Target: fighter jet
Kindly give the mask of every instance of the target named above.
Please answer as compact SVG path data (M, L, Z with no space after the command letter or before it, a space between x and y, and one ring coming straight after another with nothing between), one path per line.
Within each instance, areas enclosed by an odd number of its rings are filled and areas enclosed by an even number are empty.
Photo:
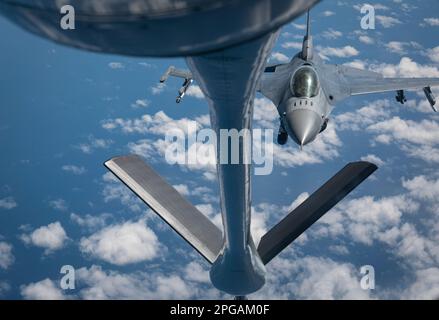
M403 105L407 100L404 90L422 89L434 112L438 111L436 107L436 99L431 90L431 86L439 86L439 78L385 78L379 73L341 65L333 65L327 64L314 52L313 41L311 34L311 23L309 10L307 16L307 31L303 41L302 50L293 57L289 63L285 64L270 65L266 67L257 90L270 100L276 105L280 119L277 141L279 145L286 145L289 137L302 148L316 139L316 137L326 129L329 121L330 115L336 104L349 97L359 95L396 91L395 100ZM193 81L193 76L189 71L181 70L171 65L160 80L160 83L166 81L170 75L185 79L176 99L179 104Z
M289 63L268 66L265 70L258 88L261 93L276 105L280 118L280 122L277 141L281 145L287 144L288 136L296 143L302 147L314 141L318 135L326 129L330 115L336 104L349 97L359 95L393 91L397 92L396 101L403 104L407 101L404 90L409 89L422 89L434 112L438 112L435 106L436 100L431 90L431 86L439 86L439 78L385 78L379 73L358 69L342 65L334 65L326 64L314 50L310 27L310 16L308 11L307 22L307 32L304 38L302 51L295 55Z

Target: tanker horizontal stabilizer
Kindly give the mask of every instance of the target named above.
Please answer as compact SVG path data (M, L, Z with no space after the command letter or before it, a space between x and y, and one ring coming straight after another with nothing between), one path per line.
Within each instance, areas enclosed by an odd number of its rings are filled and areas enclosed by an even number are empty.
M350 163L329 180L298 207L290 213L280 222L264 235L261 240L258 247L258 252L264 264L268 263L297 238L316 222L346 196L377 170L377 166L367 162Z
M215 225L194 206L181 196L179 192L161 177L138 156L134 155L117 157L105 162L105 166L126 185L152 209L157 214L204 257L211 263L215 261L223 245L223 240L222 231Z

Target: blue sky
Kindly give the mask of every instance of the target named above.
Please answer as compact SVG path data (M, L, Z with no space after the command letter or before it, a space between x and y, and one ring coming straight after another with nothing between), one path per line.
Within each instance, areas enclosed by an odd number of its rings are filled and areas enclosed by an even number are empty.
M208 279L208 264L105 170L103 162L114 156L135 152L143 156L153 167L215 222L219 223L218 191L212 166L198 168L167 165L163 155L163 129L181 125L197 119L201 126L208 126L208 107L196 85L180 105L174 103L180 81L171 79L163 89L157 86L159 78L170 64L185 68L184 59L145 59L96 54L63 47L32 36L0 17L0 34L4 43L0 57L0 146L0 297L6 299L69 298L73 299L120 298L163 299L207 299L224 297L211 286ZM257 238L348 162L363 159L378 163L379 171L268 266L267 287L251 297L269 299L376 299L439 298L439 176L436 171L439 161L439 117L432 113L424 97L417 92L409 92L406 106L397 105L392 93L352 98L336 106L327 131L301 153L293 143L283 147L275 146L275 168L270 176L255 176L253 180L253 230ZM377 9L377 29L366 31L360 29L360 1L324 1L312 11L314 41L320 54L330 63L345 64L381 72L388 77L439 77L439 4L436 0L421 1L390 0L373 3ZM304 16L283 28L273 52L271 62L285 62L296 53L304 33ZM258 95L255 105L255 127L274 128L278 126L276 109L265 99ZM373 265L376 273L376 290L366 292L359 287L362 265ZM73 265L76 270L76 289L61 290L59 283L62 265Z

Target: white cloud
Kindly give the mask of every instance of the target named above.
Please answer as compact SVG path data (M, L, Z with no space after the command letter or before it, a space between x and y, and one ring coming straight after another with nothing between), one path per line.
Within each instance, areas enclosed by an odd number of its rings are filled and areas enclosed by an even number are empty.
M302 42L286 42L281 45L284 49L291 49L302 50L302 46L303 46Z
M166 84L164 83L158 83L157 85L150 87L150 90L153 95L158 95L162 93L165 89L166 88Z
M326 214L311 231L311 235L318 237L334 237L348 234L353 241L371 246L375 241L379 241L391 245L395 245L401 237L401 231L399 228L402 224L402 217L404 213L412 213L419 209L419 205L411 199L401 195L400 196L384 197L378 199L368 196L343 202Z
M335 15L336 13L332 11L326 10L328 11L324 11L322 14L323 16L328 17Z
M356 60L346 63L343 64L343 65L354 68L362 70L365 70L366 68L366 62L362 61L363 60L356 59Z
M410 120L404 120L398 117L393 117L393 118L379 122L368 127L367 130L376 134L379 136L385 136L388 140L386 139L389 143L393 141L400 142L406 142L415 144L435 146L439 144L439 125L437 122L429 120L422 120L421 122L417 122Z
M322 33L322 36L325 38L330 40L334 40L343 36L343 33L341 31L335 30L331 28Z
M184 271L185 273L185 279L196 282L205 283L209 284L210 282L209 273L203 266L196 262L190 262L186 267Z
M49 206L55 210L60 211L67 211L68 207L66 202L65 200L60 198L61 199L57 199L49 201Z
M430 201L438 201L439 187L439 180L431 179L425 176L417 176L412 179L408 180L403 180L403 187L409 191L412 196L418 199Z
M386 120L390 117L391 113L391 105L389 100L377 100L370 103L365 106L360 108L354 112L349 112L341 114L335 117L335 121L337 126L337 130L348 130L357 131L364 130L368 126L377 123L377 122Z
M414 158L420 159L426 162L431 164L435 164L439 163L439 148L426 145L419 145L403 144L399 146L402 151L406 153L409 157ZM376 139L377 142L380 142L385 144L390 142L391 137L384 135L382 136L378 136ZM382 142L379 138L383 138ZM388 139L388 141L385 140Z
M145 261L153 259L157 257L160 247L157 237L153 231L149 229L144 221L128 222L122 224L109 226L101 230L87 238L82 238L80 242L80 248L82 252L94 257L116 265L123 265Z
M65 231L62 226L60 222L55 222L45 226L43 226L35 230L29 234L25 234L21 235L21 239L27 244L31 244L46 249L46 253L61 249L64 245L68 238Z
M49 279L46 279L35 283L31 283L27 285L24 285L20 287L21 294L24 299L31 300L64 300L65 298L59 286L53 281Z
M160 111L152 115L146 114L139 118L131 119L121 119L123 118L110 119L103 121L102 126L103 128L108 130L121 129L123 133L133 133L142 134L149 133L159 135L166 135L166 133L171 132L176 129L180 131L181 130L186 133L192 133L201 128L201 124L197 122L194 128L190 126L193 122L193 120L186 118L182 118L177 120L170 118L164 111Z
M410 287L405 290L402 295L402 299L413 300L419 299L422 300L439 300L439 268L435 267L426 269L418 270L415 271L416 278L415 282L410 285Z
M183 118L176 120L169 117L162 110L153 115L145 115L140 118L134 119L112 119L104 121L102 125L105 129L110 130L120 129L125 133L147 133L165 136L168 134L172 136L173 132L179 133L183 132L187 135L191 135L209 124L209 117L204 115L193 119ZM206 178L211 179L216 172L215 162L216 162L214 146L211 140L206 143L197 142L188 146L184 152L178 162L183 168L187 168L191 170L205 171ZM142 139L136 142L129 143L128 146L131 152L142 156L148 159L152 158L156 159L159 158L163 160L167 150L172 143L169 139ZM198 155L196 161L189 163L186 160L189 153Z
M146 271L138 271L130 273L123 273L116 271L108 270L104 270L101 266L93 265L89 268L84 267L76 270L76 280L78 289L74 295L64 295L57 285L55 281L48 279L26 285L21 286L21 294L26 299L70 299L74 298L92 300L148 300L193 299L197 298L208 299L215 299L224 298L223 295L212 287L209 280L208 271L200 264L196 262L192 262L186 265L176 265L173 272L164 274L156 271L153 267Z
M81 216L74 213L70 213L70 219L75 223L81 227L84 227L91 230L97 229L106 226L107 220L111 218L111 214L106 214L106 213L98 215L92 215L88 214L84 216Z
M198 85L191 85L187 91L186 92L187 95L191 97L193 97L199 99L204 99L204 95L201 89Z
M403 0L394 0L395 3L399 3L401 4L401 8L404 12L409 13L418 8L417 6L407 3L401 1Z
M431 26L439 26L439 18L424 18L424 22Z
M211 188L204 186L192 186L190 189L191 195L197 197L203 201L207 203L214 203L219 202L219 200L217 196Z
M437 245L438 239L431 239L419 233L414 225L406 223L399 228L399 234L396 232L393 233L398 234L397 242L397 246L393 249L398 256L409 266L416 270L417 269L433 266L437 266L439 263L439 248Z
M4 242L0 242L0 268L6 269L14 263L15 259L12 253L12 245L8 243Z
M69 172L75 175L81 175L85 173L86 173L86 169L82 166L78 166L70 164L68 165L63 165L62 168L63 171Z
M143 205L140 199L136 196L121 182L110 172L103 175L104 186L102 194L106 203L113 201L118 201L127 208L134 212L141 212Z
M260 128L277 130L279 125L279 117L277 109L273 103L269 99L265 98L256 98L254 102L254 121L256 122L256 126Z
M330 259L309 256L305 257L300 257L290 256L286 258L278 257L267 266L268 270L268 280L266 286L260 291L250 297L257 299L315 299L317 300L370 299L369 292L361 289L360 284L359 271L352 264L336 262Z
M297 296L307 299L368 299L369 295L367 291L361 290L358 277L358 272L351 264L340 264L328 259L316 258L305 258L302 263L298 266L301 271L299 283L297 286Z
M12 197L5 197L7 198L0 199L0 209L10 210L18 206L18 205L14 198Z
M139 62L138 64L143 67L147 69L156 68L156 65L150 63L144 62Z
M425 234L420 233L414 224L407 222L407 216L419 215L421 207L418 199L431 204L434 213L438 210L433 208L437 203L430 188L435 191L439 185L436 180L428 180L421 175L411 180L403 181L403 186L410 192L394 196L377 198L366 196L341 203L322 218L307 234L310 238L332 237L347 237L353 242L371 246L378 241L385 249L396 257L398 262L415 269L430 267L439 264L439 248L437 244L439 237L439 224L432 218L426 222L430 227Z
M114 271L105 271L99 266L94 265L90 268L82 268L77 271L77 279L84 288L80 293L81 298L86 299L136 299L146 300L169 299L187 299L194 298L198 292L197 288L186 281L180 276L175 274L164 275L156 272L138 272L130 274L124 274Z
M211 180L215 178L211 175L216 175L216 161L214 145L211 143L203 143L195 142L178 155L177 163L180 167L194 171L201 171L206 178L206 179ZM148 159L154 159L158 158L165 160L166 151L167 151L172 142L161 139L153 140L147 139L143 139L133 143L129 143L128 147L132 153L142 156ZM196 155L198 156L191 162L187 161L189 154Z
M397 65L383 63L378 65L371 65L369 70L381 73L386 77L439 77L439 70L436 66L421 65L417 63L411 59L407 57L403 57Z
M271 56L270 61L280 63L288 63L290 60L290 58L284 54L279 52L273 52Z
M366 196L361 198L349 201L342 206L348 217L353 221L364 224L370 223L384 227L398 224L401 220L403 212L413 212L419 207L409 201L409 200L401 196L389 197L385 197L378 199Z
M439 63L439 46L436 47L431 49L429 49L427 50L427 54L428 56L433 62L438 63Z
M360 53L357 49L351 46L346 46L344 47L337 48L331 47L317 47L317 49L322 57L323 59L327 59L332 56L334 57L343 58L358 56Z
M398 19L393 17L380 15L378 15L377 14L376 19L384 28L390 28L403 23Z
M359 39L359 41L365 44L366 44L370 45L375 43L375 40L372 38L366 35L360 35L358 39Z
M385 161L384 161L377 156L375 155L369 154L369 155L362 157L361 160L364 161L370 162L380 167L384 165L385 165Z
M396 53L402 55L404 55L408 53L407 49L412 48L416 49L420 49L422 48L420 44L416 42L406 42L392 41L384 45L390 52Z
M342 245L331 245L329 248L330 251L338 255L346 255L350 254L350 252L349 250L346 246Z
M104 139L96 138L92 135L91 134L88 138L88 142L84 143L82 143L78 146L77 146L83 153L87 154L91 154L94 150L99 149L106 149L111 145L113 144L113 141L109 139Z
M292 23L292 26L299 30L306 30L306 26L307 28L306 24L300 24Z
M300 39L302 40L303 39L303 35L301 35L295 32L294 33L288 32L282 32L281 35L281 37L287 38Z
M158 153L158 149L161 144L156 140L156 141L148 139L142 139L135 142L131 142L128 144L128 148L130 151L130 153L138 155L144 157L142 158L150 159L154 158L158 155L163 156ZM162 139L159 141L164 144L166 142Z
M395 41L391 41L385 45L388 50L392 52L397 53L402 55L407 53L407 51L405 49L405 47L407 43Z
M380 10L384 11L388 11L389 9L390 8L382 4L378 3L371 4L369 3L360 3L362 4L357 4L353 5L353 8L358 11L361 11L362 7L366 5L372 6L376 11Z
M391 104L389 100L377 100L354 112L349 112L338 115L335 119L338 130L344 130L361 131L373 134L372 143L389 145L394 143L407 155L413 158L417 158L430 163L439 163L439 147L438 149L439 126L435 120L423 120L418 122L411 120L405 120L398 117L392 116L393 111L398 110L394 104ZM421 102L418 106L414 100L407 103L408 108L424 112L430 108Z
M121 69L125 68L124 64L123 64L120 62L111 62L107 65L112 69Z
M136 108L145 108L149 106L150 105L150 101L147 99L138 99L133 103L132 102L131 107Z

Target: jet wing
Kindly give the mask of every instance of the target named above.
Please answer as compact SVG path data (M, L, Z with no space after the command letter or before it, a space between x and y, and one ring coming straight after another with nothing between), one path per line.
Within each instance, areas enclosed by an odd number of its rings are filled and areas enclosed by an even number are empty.
M267 98L273 102L277 106L280 102L284 95L285 90L288 85L290 74L289 64L279 64L277 65L270 65L265 67L264 73L261 78L259 82L256 90L262 94Z
M403 104L407 101L404 94L404 90L410 90L419 89L423 90L426 97L435 113L439 110L435 107L436 103L436 99L431 89L432 86L439 86L439 78L385 78L379 73L354 68L345 66L333 66L324 71L331 76L336 75L340 85L336 99L341 100L350 96L395 91L397 92L396 100ZM327 81L325 83L326 88L332 89L333 82ZM327 79L323 78L324 81Z
M376 93L393 91L415 89L422 89L426 87L435 86L439 86L439 78L387 78L375 79L362 78L358 79L349 79L350 85L350 91L351 95L358 95Z
M439 86L439 78L385 78L380 73L343 66L337 66L337 73L343 78L347 93L352 96L359 95L395 91L402 90L421 89L432 86Z

